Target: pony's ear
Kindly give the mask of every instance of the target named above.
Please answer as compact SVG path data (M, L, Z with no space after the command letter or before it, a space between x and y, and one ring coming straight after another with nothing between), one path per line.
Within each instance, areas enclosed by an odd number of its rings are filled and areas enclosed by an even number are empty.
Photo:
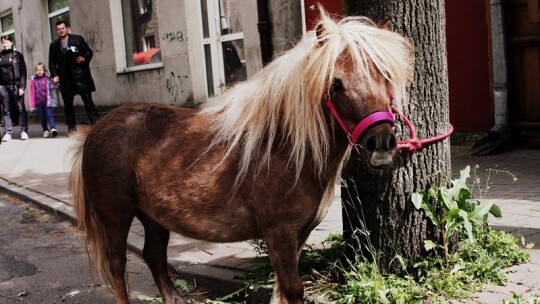
M381 29L388 30L389 28L389 19L388 17L384 17L384 19L376 26Z
M322 38L323 34L325 30L324 25L321 23L319 23L316 27L316 29L315 30L317 39L319 46L322 46L324 44L324 40Z

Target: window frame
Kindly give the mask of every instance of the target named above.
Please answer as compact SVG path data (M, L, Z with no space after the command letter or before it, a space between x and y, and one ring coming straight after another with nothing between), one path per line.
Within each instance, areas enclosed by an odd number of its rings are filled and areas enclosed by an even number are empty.
M48 25L51 39L51 41L55 40L52 38L55 37L56 32L53 28L54 25L51 23L51 19L64 14L67 13L69 14L70 9L69 8L69 4L65 7L57 10L51 13L51 9L49 5L49 1L48 0L46 4L47 6Z
M0 23L0 35L7 35L11 36L12 34L14 37L15 33L15 26L13 23L13 27L12 29L4 30L2 27L1 21ZM11 15L12 20L14 18L13 13L11 10L8 10L1 13L0 14L0 19L4 18L10 15Z
M112 28L112 34L115 60L116 64L116 73L120 74L141 71L163 68L163 56L161 62L155 63L150 63L128 67L127 62L127 57L125 41L124 18L122 11L122 1L113 0L109 0Z

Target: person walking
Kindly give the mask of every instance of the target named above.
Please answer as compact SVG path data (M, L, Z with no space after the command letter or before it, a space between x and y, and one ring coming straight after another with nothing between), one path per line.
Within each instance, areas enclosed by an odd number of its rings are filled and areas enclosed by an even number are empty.
M21 53L13 49L13 38L7 35L4 35L0 37L3 50L0 53L0 97L3 107L3 114L4 134L1 141L6 142L12 140L12 127L13 123L11 113L19 114L20 140L28 140L28 119L24 99L27 75L24 57ZM14 105L16 111L11 111Z
M38 62L34 67L34 74L31 78L29 93L29 104L31 111L37 110L43 131L43 137L47 138L51 136L56 137L58 133L53 113L53 107L57 107L57 101L52 97L51 89L58 87L58 84L54 84L52 80L48 75L46 66L42 62Z
M49 55L49 65L50 73L54 83L61 83L59 87L64 104L64 111L66 122L68 126L67 136L72 135L76 130L76 118L73 103L75 95L80 95L91 125L99 119L99 115L92 99L92 93L96 90L89 66L89 64L93 56L93 52L82 36L71 34L69 32L69 24L65 21L61 20L56 22L56 31L59 37L50 44Z

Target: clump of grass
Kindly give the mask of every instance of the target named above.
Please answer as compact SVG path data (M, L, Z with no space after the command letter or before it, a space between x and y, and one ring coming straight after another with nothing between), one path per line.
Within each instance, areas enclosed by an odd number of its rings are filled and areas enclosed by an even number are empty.
M531 295L523 297L521 297L517 294L514 292L512 292L513 296L512 299L505 300L504 299L503 304L539 304L540 302L540 296L535 295Z
M474 292L480 290L485 283L506 284L506 273L504 268L529 261L530 255L518 244L524 245L521 240L507 233L486 228L477 234L475 243L468 241L461 243L458 250L450 256L450 270L447 269L444 259L436 257L426 258L410 263L399 257L395 257L402 265L402 273L396 274L383 275L379 269L377 262L371 262L361 257L357 257L355 262L350 263L346 266L335 264L326 269L321 269L316 272L321 274L315 285L310 288L326 296L325 300L334 303L427 303L445 303L450 299L465 299ZM324 274L338 271L334 267L338 267L344 278L342 283L329 281L330 276Z
M414 261L406 261L398 256L393 260L401 265L402 272L398 274L383 274L380 270L377 261L370 261L359 255L352 260L345 258L343 252L346 245L340 234L331 235L326 241L324 250L307 247L302 256L300 268L305 284L306 303L335 303L339 304L368 303L447 303L449 299L465 299L481 289L485 283L502 284L506 283L506 267L530 261L530 256L524 249L524 240L502 231L497 231L487 227L476 232L474 242L466 241L460 243L457 251L449 256L449 269L442 257L429 257ZM261 287L269 288L274 284L272 269L267 256L256 258L256 263L262 267L244 277L249 283L247 288L210 303L245 303L247 297ZM530 303L528 302L508 302L512 303Z
M428 213L428 217L440 225L436 227L449 227L447 238L453 234L457 235L460 240L454 253L445 250L442 256L434 255L414 261L408 261L397 255L393 262L399 263L401 272L396 274L383 274L379 266L377 255L372 246L366 245L373 260L369 260L359 254L351 259L346 257L344 253L347 247L361 242L344 242L342 235L331 235L324 243L324 249L308 247L303 252L299 267L305 283L306 303L336 303L340 304L367 303L447 303L449 299L465 299L481 289L485 283L506 284L506 267L528 262L531 258L524 248L530 248L533 244L525 244L524 240L502 231L493 230L487 224L487 214L501 216L501 211L497 206L485 200L474 200L470 191L466 186L466 180L469 176L469 168L465 168L457 180L452 181L453 186L449 189L443 186L416 194L416 206ZM246 276L249 286L241 292L244 297L263 286L271 286L274 282L271 264L265 255L254 260L260 268ZM255 241L254 245L258 253L267 253L264 243ZM238 303L243 301L236 293L233 298L235 302L220 301L219 303ZM519 302L519 296L516 301L504 304L533 303L539 302ZM357 231L356 236L367 235L368 231ZM432 248L445 246L431 242ZM361 248L353 248L353 252L362 252ZM478 179L472 184L477 186Z

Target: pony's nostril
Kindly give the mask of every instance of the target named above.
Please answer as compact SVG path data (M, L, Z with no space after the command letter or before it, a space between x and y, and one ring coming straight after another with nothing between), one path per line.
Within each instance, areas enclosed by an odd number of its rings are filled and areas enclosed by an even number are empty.
M397 140L396 136L392 133L386 133L388 134L377 135L373 136L369 138L366 143L366 149L369 151L390 152L394 150L397 146Z
M389 151L395 150L397 146L397 139L395 135L396 134L390 134L389 142L388 143Z
M376 136L371 136L367 139L365 147L367 151L375 151L377 148L377 141Z
M397 145L397 138L395 134L390 129L386 127L386 124L383 124L369 130L364 136L360 144L366 151L370 153L375 152L392 153L396 149Z

